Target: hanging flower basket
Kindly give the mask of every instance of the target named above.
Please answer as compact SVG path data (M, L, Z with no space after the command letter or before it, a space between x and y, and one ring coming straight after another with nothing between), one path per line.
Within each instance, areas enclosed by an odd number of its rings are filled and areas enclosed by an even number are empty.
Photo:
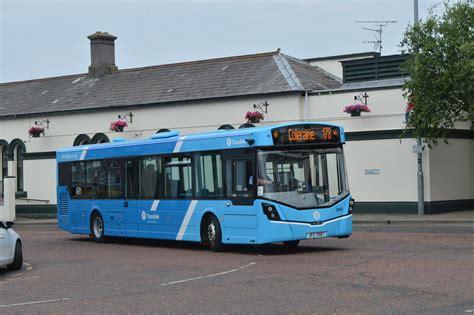
M252 112L248 111L245 116L245 119L247 119L247 123L258 123L262 120L264 120L264 115L261 113L257 111Z
M35 125L28 129L28 132L31 137L40 137L41 134L44 134L44 128L43 126Z
M126 121L122 121L121 120L113 122L110 125L110 131L117 132L123 132L124 128L127 127L128 127L128 123Z
M414 109L415 107L415 103L413 102L408 102L406 107L405 110L405 122L408 123L410 115Z
M370 110L368 106L361 104L352 104L354 105L349 105L344 108L343 112L350 114L353 117L357 116L361 116L361 112L370 112Z

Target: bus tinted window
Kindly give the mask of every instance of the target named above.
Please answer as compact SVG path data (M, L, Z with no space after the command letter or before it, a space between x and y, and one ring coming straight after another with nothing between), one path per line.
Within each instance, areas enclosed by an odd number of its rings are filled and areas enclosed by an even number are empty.
M222 163L222 159L220 154L214 153L208 154L196 154L196 197L202 198L223 197Z
M123 164L121 160L113 160L108 162L107 177L107 184L108 186L107 197L112 198L119 198L123 197L123 178L124 180L123 171Z
M125 160L125 198L128 199L134 199L137 197L138 185L138 174L137 161L136 159L133 159L129 160Z
M59 174L58 178L59 182L58 181L59 186L67 186L69 187L71 183L71 178L72 174L71 171L71 167L72 163L60 163L58 166L58 170Z
M227 181L227 193L228 197L253 197L253 181L254 183L253 175L254 173L253 168L253 164L252 160L233 159L226 162L227 176L226 183Z
M140 159L140 197L147 199L158 199L162 197L161 189L162 185L161 181L162 167L162 158L157 156L153 156L151 157L147 157Z
M72 166L72 197L79 198L119 198L123 197L123 172L122 161L118 160L99 160L95 161L75 162Z
M168 157L163 159L164 161L164 176L165 198L192 198L192 166L190 157L176 157L172 158Z

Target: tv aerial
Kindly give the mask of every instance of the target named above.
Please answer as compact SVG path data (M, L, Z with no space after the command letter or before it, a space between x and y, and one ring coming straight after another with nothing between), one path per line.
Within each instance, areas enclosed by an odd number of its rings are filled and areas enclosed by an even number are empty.
M383 47L382 42L382 37L383 27L389 26L387 25L390 24L394 24L398 22L394 20L369 20L365 21L356 21L356 23L367 24L376 24L374 25L378 28L370 28L362 27L362 29L370 31L372 31L374 36L375 40L363 41L363 43L369 43L374 44L374 50L379 50L380 55Z

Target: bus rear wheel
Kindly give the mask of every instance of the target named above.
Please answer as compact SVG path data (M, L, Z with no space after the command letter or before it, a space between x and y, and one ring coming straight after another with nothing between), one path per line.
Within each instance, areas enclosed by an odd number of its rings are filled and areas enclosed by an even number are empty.
M105 241L104 228L104 222L102 217L99 213L95 212L92 216L91 218L90 225L90 229L91 233L90 236L93 241L98 242L100 243Z
M206 239L210 249L215 252L219 252L223 249L222 238L222 234L220 224L218 220L215 216L210 216L207 222L205 231L206 235Z
M282 243L286 246L285 247L289 248L294 249L298 247L300 241L298 240L295 240L291 241L286 241Z

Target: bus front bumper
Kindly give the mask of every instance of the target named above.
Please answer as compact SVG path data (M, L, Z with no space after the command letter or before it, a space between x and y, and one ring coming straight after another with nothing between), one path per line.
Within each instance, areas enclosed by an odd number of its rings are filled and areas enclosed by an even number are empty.
M311 223L290 221L274 221L268 220L265 227L266 233L260 233L258 240L259 245L260 244L275 242L281 242L295 240L303 240L330 237L337 237L344 238L350 236L352 233L352 214L351 214L331 219L316 225Z

